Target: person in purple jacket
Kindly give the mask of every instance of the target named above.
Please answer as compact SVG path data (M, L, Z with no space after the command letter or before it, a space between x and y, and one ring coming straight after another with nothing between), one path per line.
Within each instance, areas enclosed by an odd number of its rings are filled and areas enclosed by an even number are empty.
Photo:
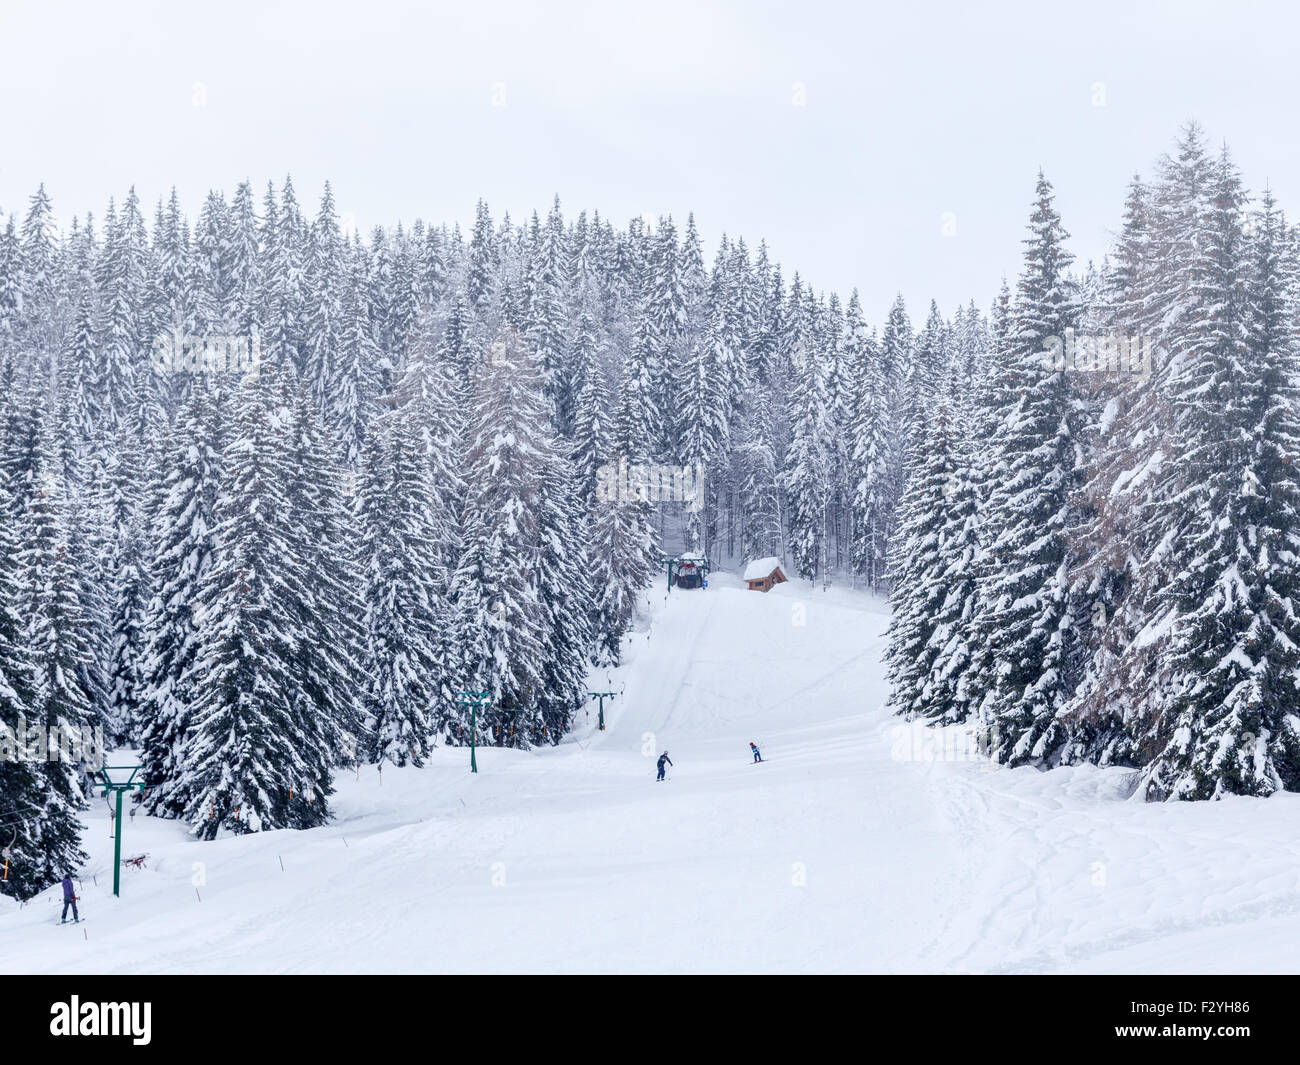
M77 898L71 876L67 875L63 878L62 883L64 901L61 922L66 924L68 907L71 906L74 918L74 923L79 923L79 917L76 904Z

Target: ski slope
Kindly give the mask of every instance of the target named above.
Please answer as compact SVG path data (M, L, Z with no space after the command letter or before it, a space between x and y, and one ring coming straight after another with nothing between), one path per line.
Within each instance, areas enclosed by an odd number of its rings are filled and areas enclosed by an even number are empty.
M596 731L596 707L560 747L528 752L480 749L478 775L468 773L468 751L440 748L425 768L340 774L331 826L196 843L175 823L138 816L126 825L123 854L149 853L147 869L123 871L123 898L111 897L111 826L102 799L87 814L80 926L59 926L57 886L22 908L6 899L0 909L0 939L8 972L525 972L1294 971L1300 920L1300 796L1156 806L1127 801L1123 770L1008 771L979 759L955 729L942 736L892 719L882 707L884 604L862 593L790 582L765 595L746 591L735 577L715 572L706 591L652 591L650 625L633 636L624 666L591 684L623 693L607 706L608 730ZM673 762L665 783L655 783L655 757L666 748ZM751 765L751 739L768 761Z

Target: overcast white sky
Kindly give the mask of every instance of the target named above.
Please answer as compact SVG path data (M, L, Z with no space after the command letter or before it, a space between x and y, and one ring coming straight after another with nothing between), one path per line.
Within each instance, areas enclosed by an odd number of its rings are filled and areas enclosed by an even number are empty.
M470 220L478 196L519 218L559 194L567 214L594 208L614 219L693 211L710 246L722 232L766 239L775 257L819 288L860 289L871 321L880 322L895 291L904 291L915 320L933 295L947 311L973 296L986 307L1003 273L1014 274L1038 166L1052 179L1077 255L1099 259L1118 223L1126 181L1136 169L1145 173L1189 117L1232 146L1252 190L1268 182L1295 213L1300 155L1294 109L1300 93L1296 14L1285 5L1183 3L831 3L595 2L335 3L0 2L0 211L20 210L42 179L64 221L135 185L147 209L174 184L192 216L207 189L291 175L310 213L326 177L363 230L400 220Z

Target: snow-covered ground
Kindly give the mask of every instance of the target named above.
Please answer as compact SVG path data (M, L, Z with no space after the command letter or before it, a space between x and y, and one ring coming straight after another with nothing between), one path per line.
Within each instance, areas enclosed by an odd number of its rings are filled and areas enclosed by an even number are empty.
M625 666L606 679L623 694L608 707L609 730L595 731L596 713L561 747L530 752L479 750L479 775L469 775L467 751L440 749L426 768L340 775L332 826L196 843L177 824L137 816L126 827L124 853L149 852L148 869L123 871L123 898L111 896L112 840L103 801L88 813L81 926L58 927L57 886L23 909L5 899L0 936L8 972L239 972L1296 971L1300 928L1300 795L1205 804L1150 805L1125 800L1125 772L1090 768L1043 773L990 766L955 731L941 737L886 715L881 660L886 608L865 594L792 582L765 594L745 591L736 577L716 572L705 591L653 593L654 623L635 637ZM664 784L654 782L654 757L666 747L674 764ZM751 764L750 740L761 746L766 763Z

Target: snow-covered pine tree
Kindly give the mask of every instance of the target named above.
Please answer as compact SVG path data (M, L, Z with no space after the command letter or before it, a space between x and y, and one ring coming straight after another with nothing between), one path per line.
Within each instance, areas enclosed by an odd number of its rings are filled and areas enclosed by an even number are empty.
M732 345L726 319L726 306L720 303L715 306L708 328L692 344L680 373L678 410L681 424L679 452L682 461L690 470L703 472L706 483L696 483L697 499L686 508L685 535L689 548L707 553L711 548L706 532L709 525L704 507L707 483L718 472L717 464L728 448L731 413L735 400L726 391L733 364L740 359Z
M78 579L68 538L61 487L55 474L51 442L42 435L36 478L21 528L19 559L19 609L26 624L25 637L35 677L27 728L45 731L46 736L83 735L82 731L100 723L94 718L93 694L82 685L89 650L82 627ZM80 826L75 813L85 805L84 766L53 759L52 754L38 769L44 794L39 811L41 856L37 878L43 885L56 881L84 859L79 846Z
M291 179L287 175L277 202L273 185L269 181L263 203L261 247L263 267L259 274L262 285L260 317L262 358L278 368L292 366L301 374L303 370L303 349L308 311L304 296L307 227L297 202Z
M146 614L151 593L147 538L149 523L149 492L154 486L157 453L161 445L144 447L134 426L125 426L119 434L116 445L109 450L104 470L106 495L103 512L109 519L106 565L108 584L105 594L109 607L109 641L107 667L109 701L106 734L118 744L135 746L141 727L140 707L146 684Z
M543 482L539 514L540 554L537 571L537 595L543 611L543 683L538 702L543 732L533 735L532 741L557 744L586 698L587 662L595 640L591 619L594 603L590 560L584 536L580 535L582 516L575 475L557 452L552 457Z
M108 662L109 702L105 733L115 746L136 746L143 728L142 706L148 668L146 645L148 636L146 612L150 598L150 576L147 562L146 515L134 514L117 530L114 555L115 594L111 614L111 632Z
M949 393L956 403L956 410L961 420L969 425L973 419L978 396L987 376L991 339L988 324L972 299L967 307L960 311L955 321L953 362L949 376Z
M648 460L650 435L640 409L642 391L624 380L618 405L608 429L596 425L595 409L601 402L602 385L589 378L580 409L593 412L580 418L580 425L589 422L592 427L578 435L587 450L578 467L581 477L591 476L591 493L586 500L586 524L590 565L592 663L606 668L619 664L622 642L633 621L638 601L653 575L658 557L649 501L622 491L628 465Z
M197 697L195 668L200 648L200 618L195 610L216 551L216 506L221 464L214 398L208 385L200 379L180 411L168 441L159 497L152 519L153 554L150 567L153 591L147 608L145 628L147 635L145 686L140 715L144 725L141 738L145 809L158 816L178 817L183 815L183 803L177 785L183 771L185 746Z
M1062 761L1141 765L1168 743L1172 731L1166 650L1171 606L1165 590L1177 569L1178 522L1172 501L1179 491L1174 395L1183 360L1167 358L1194 315L1190 278L1199 239L1194 222L1203 214L1210 170L1198 126L1184 129L1175 154L1161 159L1157 181L1151 187L1136 179L1131 183L1107 301L1116 339L1152 352L1154 377L1127 373L1087 432L1088 464L1070 532L1074 579L1090 599L1090 614L1080 628L1089 650L1079 682L1060 718L1070 737L1061 752Z
M430 508L420 519L435 544L436 574L430 579L439 671L432 684L431 735L447 737L458 724L455 696L459 671L453 606L450 601L450 580L460 555L460 517L465 488L460 468L461 441L465 430L465 415L457 368L432 356L427 333L415 344L410 362L394 394L404 432L412 433L416 449L426 471Z
M85 477L78 472L64 473L68 465L64 462L55 467L65 489L64 517L77 588L81 632L86 644L77 682L87 694L92 709L91 720L104 723L107 730L111 715L108 670L112 635L109 593L113 583L105 573L111 558L111 532L102 519L103 511L95 491L78 490L74 486L84 483Z
M202 578L197 599L199 648L196 660L181 682L194 685L196 695L177 792L192 832L208 840L222 830L244 833L325 823L333 784L326 769L334 755L315 729L303 729L297 660L304 634L295 610L308 581L296 556L285 462L285 413L276 401L281 392L276 369L269 365L240 382L234 436L226 448L216 509L218 549L213 563Z
M1175 355L1184 366L1173 382L1181 492L1173 500L1179 531L1179 566L1166 595L1178 613L1168 651L1171 724L1169 743L1143 772L1146 797L1200 799L1300 789L1300 671L1300 572L1297 515L1300 485L1293 460L1300 437L1294 303L1285 222L1267 195L1251 241L1242 234L1243 189L1225 148L1214 167L1206 201L1198 219L1195 261L1190 276L1193 310Z
M363 250L366 262L366 303L369 309L370 331L378 353L374 373L374 393L385 396L391 391L404 360L402 345L404 341L403 329L398 320L396 281L395 274L397 254L393 248L397 234L390 235L383 227L375 226L369 244Z
M327 181L316 218L311 229L305 279L308 296L308 312L305 342L305 378L310 384L317 407L322 411L329 410L338 368L341 335L345 327L343 313L343 293L347 275L344 259L345 245L339 229L331 187Z
M361 582L351 478L344 472L305 381L295 388L286 374L281 397L282 420L286 423L283 456L287 509L284 534L298 565L296 580L286 582L283 608L294 618L299 647L295 660L295 704L299 731L312 737L305 749L318 760L307 767L313 778L328 779L332 765L353 761L360 720L361 661L363 654ZM294 827L308 827L302 806L293 806Z
M440 622L445 620L440 608L447 586L440 550L439 531L430 523L435 513L430 477L409 411L387 413L377 421L374 438L367 444L359 501L359 519L364 567L365 711L364 757L368 762L422 765L432 745L435 717L439 713L445 667Z
M774 416L767 386L756 386L748 392L744 401L744 412L735 439L732 459L734 484L739 500L741 531L741 549L746 560L773 556L782 557L784 550L783 496Z
M953 415L956 439L953 476L947 487L943 527L941 532L944 597L940 605L935 633L938 656L934 672L934 681L938 697L947 706L946 719L956 722L966 721L974 711L980 693L972 690L972 677L979 649L974 642L974 622L980 603L979 577L981 570L980 509L978 488L974 474L977 464L977 453L959 413L954 408Z
M677 380L688 324L688 310L692 298L687 288L682 255L678 245L676 229L670 217L660 218L651 241L651 256L648 266L648 286L644 294L644 329L638 333L638 343L648 342L648 349L641 356L650 374L650 395L656 410L654 455L675 455L680 437L680 429L675 400L679 387Z
M423 312L418 271L418 250L414 233L407 235L399 221L394 234L388 296L388 340L389 381L384 383L384 393L390 392L406 369L422 334L421 316Z
M855 483L853 500L856 516L855 554L857 570L879 588L887 581L887 553L894 526L897 507L905 485L905 458L909 417L912 409L905 384L911 377L914 337L901 292L891 307L878 343L874 347L876 371L868 393L857 395L854 418L854 453L850 461Z
M199 332L205 336L228 332L227 306L231 290L231 282L228 272L231 238L230 208L221 192L212 189L206 196L193 232L191 263L191 285Z
M626 500L615 497L596 501L590 524L588 555L590 560L592 601L591 626L594 641L591 660L594 665L610 668L620 663L623 641L635 617L638 602L656 572L652 557L656 540L647 514L648 504L637 500Z
M754 304L749 335L745 338L746 377L751 387L770 387L776 370L778 340L782 331L781 312L783 300L783 287L779 264L770 264L765 244L761 244L754 270Z
M63 401L67 416L64 421L65 446L70 448L83 470L102 418L101 371L95 326L96 311L93 290L88 286L81 296L71 331L66 343L61 360Z
M793 431L789 450L786 456L785 483L789 521L790 562L796 574L813 581L822 573L826 513L829 502L831 469L828 451L828 403L823 355L817 350L802 344L795 356L795 387L791 397Z
M974 640L983 653L971 675L971 689L981 697L980 716L992 754L999 760L1013 764L1051 761L1065 737L1056 717L1072 688L1068 669L1076 620L1069 590L1065 531L1070 523L1070 506L1079 476L1078 417L1070 379L1051 353L1074 324L1075 301L1066 272L1073 258L1063 245L1067 237L1054 206L1052 187L1040 171L1017 295L1009 361L995 383L996 406L1005 413L987 452L987 468L981 479L991 492L981 532L986 551Z
M491 317L497 282L497 271L499 260L496 236L487 204L481 198L476 205L475 223L468 249L468 259L464 290L464 296L468 310L481 324Z
M580 319L574 351L584 353L582 360L584 368L578 397L571 455L576 472L577 488L581 501L589 513L596 498L596 487L599 468L609 461L612 447L612 411L605 371L597 356L594 324L589 315L584 314Z
M0 883L0 893L25 900L76 868L85 857L79 850L79 827L74 805L57 792L49 791L41 764L27 757L28 725L39 727L33 711L35 692L27 632L20 611L20 587L18 577L18 531L7 521L0 523L0 819L8 848L8 874Z
M119 219L110 201L106 223L105 241L96 272L101 317L97 331L102 352L102 371L97 376L102 388L102 406L106 430L111 435L129 420L137 402L137 345L142 332L140 317L144 279L143 238L137 239L133 222L139 210L126 206Z
M155 217L152 252L148 268L147 284L150 318L148 330L152 337L161 335L172 341L178 331L182 335L201 333L195 302L194 284L198 279L190 267L190 252L188 232L182 213L177 192L173 187L166 209L159 199Z
M920 717L949 722L957 717L944 655L954 628L964 620L948 612L962 600L950 601L948 540L949 506L961 476L955 420L947 400L939 400L933 409L920 412L914 442L909 452L907 487L900 503L897 528L890 552L891 621L888 630L887 673L891 688L890 702L894 711L911 719Z
M16 231L14 219L10 216L0 236L0 355L4 354L14 342L15 335L19 327L19 320L22 304L22 281L21 248Z
M58 348L62 322L60 293L62 247L55 227L52 204L42 184L30 199L29 208L21 228L21 276L20 339L30 355L42 369L47 369Z
M467 489L463 517L463 552L452 582L462 690L488 692L492 702L478 717L478 741L525 748L544 727L540 704L544 694L548 619L537 588L542 543L541 516L547 473L557 454L551 434L551 413L538 360L511 329L499 333L477 383L464 472ZM470 740L468 720L463 722L449 742L467 744Z
M350 269L343 305L343 320L337 364L325 409L343 460L348 467L355 468L359 461L374 398L378 385L378 364L382 355L371 333L370 311L366 289L366 272L364 259L357 254Z
M418 246L415 253L414 276L418 304L425 313L434 312L442 306L447 294L448 280L444 229L438 226L429 225L420 240L413 229L413 236Z
M850 416L848 465L851 494L851 560L855 573L865 580L868 588L878 591L886 587L888 546L893 520L893 494L896 471L891 466L894 442L891 399L878 345L869 337L862 344L855 375L855 388Z
M936 302L932 298L924 329L916 336L910 368L908 388L908 399L914 411L926 409L947 380L950 367L951 355L948 342L949 331Z
M261 257L258 245L258 226L252 186L247 180L237 186L230 210L230 235L227 250L226 273L229 289L225 316L230 328L237 336L247 339L251 345L256 337L260 355L262 341L259 314L259 303Z
M663 435L663 411L656 390L656 379L663 377L659 363L658 346L649 317L643 313L638 313L632 345L625 354L619 388L617 424L618 444L634 442L639 452L644 448L642 461L649 461Z
M849 459L849 427L852 399L851 360L856 359L856 352L846 349L846 315L836 294L831 292L819 321L819 342L826 355L828 441L829 487L827 549L829 562L834 568L842 564L842 555L847 542ZM830 554L833 544L834 556Z
M479 370L481 352L472 333L473 322L469 307L463 296L457 295L453 301L447 316L442 339L442 350L445 359L458 369L458 386L464 389L469 389Z
M7 843L12 835L7 876L0 883L0 893L26 900L80 865L85 856L79 848L78 801L60 772L53 788L49 778L50 768L29 757L29 731L46 727L39 698L36 651L31 639L26 563L33 560L23 552L34 546L35 526L15 520L15 504L7 477L0 479L0 818ZM14 467L9 450L12 444L4 428L11 424L8 414L11 403L24 401L13 395L10 374L0 375L0 451L6 470Z
M572 434L577 396L568 359L568 321L564 289L565 269L563 220L557 196L544 226L539 229L537 244L528 260L527 269L523 334L541 361L546 391L554 406L556 430L566 436Z

